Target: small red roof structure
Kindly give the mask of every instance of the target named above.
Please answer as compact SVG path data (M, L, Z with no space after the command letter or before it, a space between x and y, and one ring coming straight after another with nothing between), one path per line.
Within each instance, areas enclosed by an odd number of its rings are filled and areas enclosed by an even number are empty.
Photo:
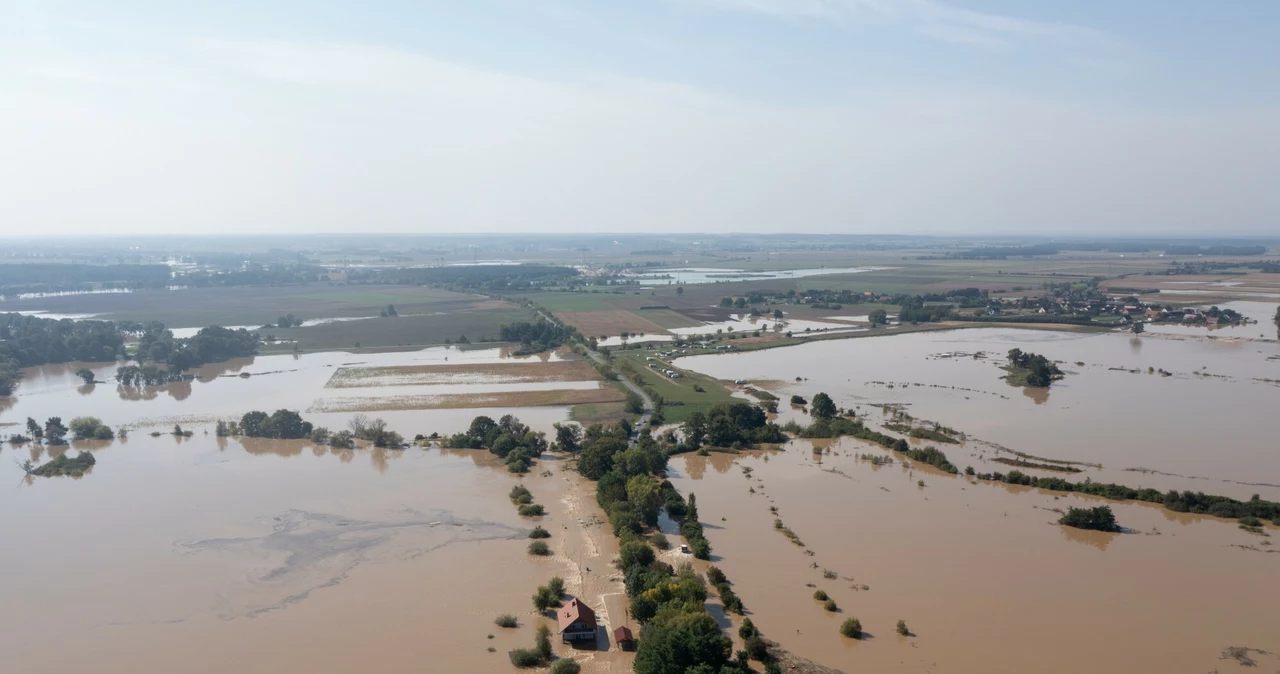
M615 642L621 644L625 642L634 642L634 637L630 629L625 626L620 626L614 630L614 638Z
M577 630L590 630L594 632L597 626L595 613L591 608L574 598L558 611L558 623L559 631L563 633L568 629L577 625Z

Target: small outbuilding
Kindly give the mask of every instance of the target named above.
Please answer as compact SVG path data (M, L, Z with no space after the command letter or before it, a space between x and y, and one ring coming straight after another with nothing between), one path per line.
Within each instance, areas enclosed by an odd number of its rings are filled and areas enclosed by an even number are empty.
M634 650L636 642L634 636L629 628L625 626L620 626L614 630L613 634L615 643L623 650Z

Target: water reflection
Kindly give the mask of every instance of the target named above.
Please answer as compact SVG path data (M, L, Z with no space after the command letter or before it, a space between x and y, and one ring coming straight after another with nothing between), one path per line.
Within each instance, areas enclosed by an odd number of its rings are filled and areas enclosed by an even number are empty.
M89 395L93 393L96 387L96 383L91 383L87 384L83 384L76 389L81 396L85 396Z
M1048 401L1050 394L1050 388L1028 387L1023 387L1023 396L1031 399L1037 405L1043 405Z
M1105 532L1079 529L1071 526L1058 525L1064 536L1069 541L1085 544L1095 548L1101 551L1105 551L1112 541L1121 534L1110 532Z

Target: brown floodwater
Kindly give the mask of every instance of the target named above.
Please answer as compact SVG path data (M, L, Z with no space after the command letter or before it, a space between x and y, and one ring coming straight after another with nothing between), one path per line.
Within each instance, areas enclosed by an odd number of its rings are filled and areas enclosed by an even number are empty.
M0 508L5 554L0 557L0 643L8 672L348 672L507 671L509 649L530 646L537 623L529 596L553 575L565 577L569 591L603 612L603 595L622 591L609 563L617 548L581 478L547 456L523 479L509 474L485 452L408 449L333 450L304 442L134 435L127 440L75 447L94 451L99 461L83 478L25 478L13 459L27 459L30 447L0 450ZM582 660L588 671L625 671L630 657L605 643L602 651L576 650L556 644L558 654ZM535 520L518 517L506 494L518 481L526 484L549 514ZM552 532L550 558L528 556L526 532L537 522ZM503 612L519 616L520 628L505 631L492 623ZM443 431L463 429L472 417L459 411Z
M967 434L970 441L963 445L938 445L959 468L971 465L979 472L1010 469L992 461L998 446L1040 457L1097 464L1067 479L1092 479L1160 489L1191 489L1248 499L1254 493L1280 501L1280 452L1276 452L1273 428L1265 421L1280 405L1280 342L1260 340L1233 340L1175 335L1098 334L1010 329L966 329L818 342L782 349L680 358L679 366L722 379L771 380L771 389L783 399L780 420L804 420L803 412L784 403L793 393L809 398L824 390L841 406L855 408L873 424L889 420L881 404L898 405L916 418L937 422ZM1016 347L1060 361L1067 376L1047 390L1011 387L1001 377L1006 352Z
M536 625L553 621L533 615L530 596L554 574L566 578L568 591L604 614L604 596L623 591L610 563L618 548L594 500L594 490L554 457L543 457L525 477L512 476L486 452L431 449L334 449L300 441L214 437L211 422L253 409L311 409L334 395L464 394L496 385L394 386L335 391L324 386L338 366L398 367L440 363L548 363L556 357L513 359L501 349L431 349L387 354L331 353L258 357L203 367L197 380L157 388L125 389L110 383L83 385L73 364L33 368L0 412L5 434L21 430L27 417L95 415L111 426L136 428L126 440L74 442L70 447L0 444L0 511L5 554L0 556L0 648L5 654L3 671L28 672L394 672L510 670L507 651L532 645ZM545 433L569 415L564 405L530 408L399 410L377 413L403 435L459 432L478 414L513 414ZM79 451L93 452L98 462L81 478L28 478L19 464ZM586 671L628 671L631 657L601 638L599 650L575 650L556 644L557 654L582 661ZM519 518L506 494L516 483L525 483L549 514L537 519ZM550 557L527 555L527 533L537 523L552 532ZM304 414L317 425L344 429L352 414ZM192 437L152 436L143 431L178 423L195 432ZM493 624L502 612L518 615L521 627L509 631ZM92 364L100 380L112 377L116 364ZM597 382L560 382L567 391ZM506 390L521 392L531 383L515 381Z
M792 441L784 450L672 459L672 480L682 493L695 493L716 564L726 572L756 626L792 652L845 672L1203 672L1235 670L1238 663L1219 659L1228 646L1280 652L1280 588L1274 582L1280 562L1269 539L1237 529L1235 523L1174 513L1152 505L1110 502L1126 534L1086 532L1057 525L1058 512L1070 505L1093 506L1104 500L975 481L930 469L878 466L856 458L857 453L891 456L880 447L848 438L824 443L826 454L814 454L808 441ZM856 641L839 635L839 624L849 616L859 618L868 636ZM774 528L771 506L807 547L797 547ZM837 602L840 612L828 613L812 595L822 588ZM1263 668L1280 666L1280 659L1254 654ZM894 628L899 619L906 621L912 636L899 636Z

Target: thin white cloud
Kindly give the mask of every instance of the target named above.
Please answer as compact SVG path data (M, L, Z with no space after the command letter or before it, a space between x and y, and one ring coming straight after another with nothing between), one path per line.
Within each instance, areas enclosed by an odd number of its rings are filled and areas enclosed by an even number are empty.
M874 20L896 22L910 26L920 34L946 41L988 47L1004 43L1008 40L1047 40L1064 45L1085 48L1102 48L1113 46L1113 41L1103 33L1092 28L1059 22L1040 21L965 9L935 0L692 0L698 4L724 10L758 13L782 17L843 21L856 20Z

